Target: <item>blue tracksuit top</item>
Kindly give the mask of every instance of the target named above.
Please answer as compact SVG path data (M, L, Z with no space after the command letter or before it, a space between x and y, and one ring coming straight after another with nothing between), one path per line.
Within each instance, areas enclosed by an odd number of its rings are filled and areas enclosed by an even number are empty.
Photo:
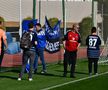
M36 48L45 48L46 44L46 40L45 31L41 29L37 32L36 31L37 35L37 44Z

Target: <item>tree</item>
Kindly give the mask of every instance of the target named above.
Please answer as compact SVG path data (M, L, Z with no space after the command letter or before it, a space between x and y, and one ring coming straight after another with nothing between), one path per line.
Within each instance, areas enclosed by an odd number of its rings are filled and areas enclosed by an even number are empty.
M4 23L5 22L4 18L0 16L0 21L2 22L2 26L0 26L1 29L6 30L6 26L5 28Z
M29 16L23 19L24 20L32 20L33 18Z
M90 34L92 25L92 18L90 17L85 17L80 23L80 31L81 39L82 43L80 44L85 45L85 41L87 36Z
M52 18L51 18L48 20L50 25L52 28L57 24L58 20L58 18L54 17Z

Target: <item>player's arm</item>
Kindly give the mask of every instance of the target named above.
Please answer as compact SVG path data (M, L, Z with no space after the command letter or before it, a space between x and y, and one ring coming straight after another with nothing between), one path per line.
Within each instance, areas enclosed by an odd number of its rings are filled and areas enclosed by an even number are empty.
M65 44L67 39L68 41L68 31L65 36L64 34L63 40L62 38L63 43L63 47L65 50Z
M8 48L7 39L5 32L3 34L3 41L5 45L6 49L5 47L6 50Z
M89 38L87 36L86 40L86 44L87 46L89 41L88 40Z
M78 43L77 50L80 46L81 44L81 37L79 35Z
M37 35L38 34L34 33L33 38L34 44L37 45Z

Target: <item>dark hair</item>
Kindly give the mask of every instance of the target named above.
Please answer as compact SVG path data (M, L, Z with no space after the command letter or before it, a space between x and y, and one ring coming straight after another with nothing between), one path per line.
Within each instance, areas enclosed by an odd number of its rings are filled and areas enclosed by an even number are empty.
M41 27L41 25L42 24L38 23L35 25Z
M34 27L34 23L32 22L31 21L28 25L28 27L29 29Z
M96 33L96 27L92 27L91 32L92 33Z

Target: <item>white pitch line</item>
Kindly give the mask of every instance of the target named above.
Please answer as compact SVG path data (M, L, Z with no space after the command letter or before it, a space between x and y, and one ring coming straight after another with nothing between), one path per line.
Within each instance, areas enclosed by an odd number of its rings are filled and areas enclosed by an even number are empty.
M83 78L77 80L71 81L61 84L60 84L46 88L40 90L49 90L54 88L63 86L68 84L77 82L88 79L99 76L103 75L108 74L108 72L104 72L106 73L101 73L97 75L94 75Z

